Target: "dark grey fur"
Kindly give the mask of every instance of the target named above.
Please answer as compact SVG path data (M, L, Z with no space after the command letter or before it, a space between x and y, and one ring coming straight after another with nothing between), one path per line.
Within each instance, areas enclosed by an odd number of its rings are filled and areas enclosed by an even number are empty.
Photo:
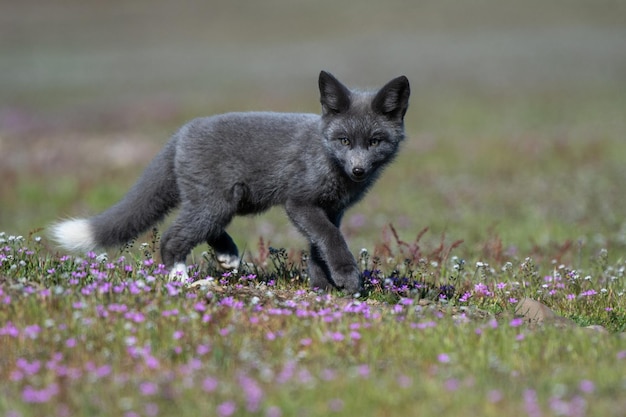
M170 228L164 233L161 244L162 259L167 267L184 262L191 250L201 242L208 242L218 254L238 257L237 248L225 229L234 216L261 212L275 205L283 205L293 223L310 241L309 275L312 287L328 288L332 286L356 293L362 286L361 275L356 262L339 230L340 221L345 210L363 197L385 166L393 159L404 136L404 116L407 110L410 91L408 79L403 76L393 79L376 93L350 91L328 72L321 72L319 80L323 115L280 113L232 113L196 119L183 126L151 163L127 195L117 205L88 220L97 244L104 247L115 246L125 243L161 220L173 208L180 206L180 213Z

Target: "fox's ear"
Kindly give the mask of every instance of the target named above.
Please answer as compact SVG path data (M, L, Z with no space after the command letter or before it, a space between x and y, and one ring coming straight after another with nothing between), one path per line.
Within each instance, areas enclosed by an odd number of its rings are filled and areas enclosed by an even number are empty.
M351 100L350 99L351 94L349 89L340 82L331 74L321 70L319 77L320 101L322 105L323 114L333 114L345 112L349 109Z
M407 112L410 93L410 87L408 79L404 76L400 76L390 81L383 87L379 90L372 102L372 107L375 112L389 117L402 119Z

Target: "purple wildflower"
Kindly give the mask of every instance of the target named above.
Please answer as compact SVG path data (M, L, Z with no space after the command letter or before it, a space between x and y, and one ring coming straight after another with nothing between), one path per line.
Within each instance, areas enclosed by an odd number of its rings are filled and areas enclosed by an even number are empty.
M40 326L35 324L36 325L26 326L23 330L23 334L24 332L25 337L32 339L37 339L38 336L41 331L41 330Z
M331 340L337 342L343 341L344 339L344 337L342 333L338 332L334 332L329 335Z
M246 410L253 413L258 411L262 400L264 395L263 391L258 383L252 378L245 375L241 375L238 382L243 391L245 395L246 401Z
M584 379L580 381L579 386L580 391L584 393L589 394L593 393L595 390L595 385L593 381Z
M449 378L451 379L446 380L444 384L445 387L447 391L454 391L458 390L460 385L460 381L458 379L454 378Z
M215 391L218 385L218 380L212 377L207 377L203 380L202 385L202 387L205 392L209 393Z
M103 378L111 374L112 370L112 369L111 365L106 364L96 368L93 373L99 378Z
M232 401L228 401L218 405L216 410L219 417L228 417L234 414L236 410L236 404Z
M450 362L450 358L448 354L444 353L440 353L437 358L438 362L443 363L448 363Z
M157 404L153 403L146 403L145 406L144 411L145 409L145 415L148 417L154 417L158 416L159 412L159 408Z
M211 350L211 346L201 344L197 346L196 351L197 355L202 356L210 352Z
M582 417L586 415L586 402L583 398L579 396L575 396L571 401L568 401L558 397L554 397L550 398L549 403L550 409L555 412L556 415L572 417Z
M363 378L368 378L370 375L370 370L369 365L365 364L358 366L357 371L358 375Z
M151 369L158 369L160 366L158 359L151 355L146 355L144 359L145 361L146 366Z
M471 293L470 292L466 292L460 297L459 302L460 302L464 303L468 301L471 297Z
M277 375L276 380L279 384L283 384L287 382L292 379L293 376L296 368L296 363L292 361L288 361L283 367L283 368L279 374Z
M537 395L535 391L531 389L526 389L523 394L525 407L528 417L541 417L541 410L538 403Z
M135 323L141 323L145 321L145 317L143 313L135 311L131 311L133 312L128 312L124 314L124 318Z
M344 401L338 398L337 398L330 400L328 404L329 410L333 412L339 412L343 410L344 406Z
M326 368L327 369L322 370L320 374L320 378L325 381L330 381L335 379L336 377L336 372L335 370Z
M489 290L486 284L482 283L476 283L474 287L474 292L476 295L483 296L487 297L492 295L492 294Z
M59 390L58 384L54 383L44 388L38 390L29 385L26 386L22 392L22 398L24 402L29 403L45 403L49 401L58 394Z
M168 274L168 270L166 269L164 264L158 264L156 269L155 269L153 273L156 275L166 275Z
M139 389L140 393L144 396L150 396L154 395L158 393L158 385L152 382L144 382L140 384Z
M265 414L266 414L266 417L282 417L282 410L277 406L272 406L268 407Z
M409 388L412 384L413 383L412 378L406 375L402 374L403 375L398 376L397 381L398 385L402 388Z
M490 390L487 394L487 398L490 403L495 403L500 402L503 398L501 391L497 390Z

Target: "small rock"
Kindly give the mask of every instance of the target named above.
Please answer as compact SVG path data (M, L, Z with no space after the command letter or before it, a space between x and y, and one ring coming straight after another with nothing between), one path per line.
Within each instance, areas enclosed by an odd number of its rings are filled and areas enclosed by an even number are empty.
M527 323L532 325L545 324L550 324L559 327L573 327L577 325L573 320L558 315L544 304L535 300L529 298L525 298L520 300L515 309L515 315L522 318Z
M551 319L547 319L546 322L547 323L554 325L556 327L562 328L566 328L577 327L577 324L572 320L568 318L560 316L557 315Z
M549 308L540 302L527 298L525 298L520 300L515 309L515 315L523 318L525 322L529 323L538 324L551 319L553 319L558 316Z
M591 326L586 326L585 329L593 330L593 331L601 333L608 334L608 332L603 326L599 325L589 325Z
M198 280L188 285L191 287L204 287L215 286L217 285L214 279L212 278L207 278L205 279Z

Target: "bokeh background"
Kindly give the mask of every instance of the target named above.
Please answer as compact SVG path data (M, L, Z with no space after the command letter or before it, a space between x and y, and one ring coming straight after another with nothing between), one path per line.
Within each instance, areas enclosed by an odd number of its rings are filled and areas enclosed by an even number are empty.
M354 250L375 245L389 222L395 225L403 239L411 240L426 226L425 245L464 239L459 253L478 259L483 256L521 257L537 253L560 257L574 246L570 256L587 256L602 247L611 247L619 255L626 247L626 2L618 0L518 1L485 0L465 1L440 0L330 1L277 0L257 1L187 1L143 0L77 1L1 0L0 9L0 231L26 235L61 217L93 214L119 200L176 127L194 117L239 110L319 112L317 77L321 69L329 70L351 87L376 88L397 75L406 74L412 85L411 105L406 121L408 135L400 157L363 202L347 213L343 228ZM305 246L279 209L266 215L236 220L230 229L242 249L253 251L260 235L276 246Z

